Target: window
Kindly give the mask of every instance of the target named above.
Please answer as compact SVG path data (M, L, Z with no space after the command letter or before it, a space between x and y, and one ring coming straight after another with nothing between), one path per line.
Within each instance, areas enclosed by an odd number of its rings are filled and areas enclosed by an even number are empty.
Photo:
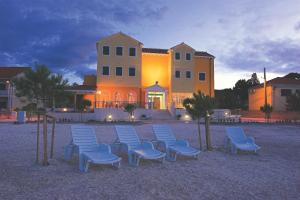
M136 56L136 48L129 48L129 56Z
M102 75L109 75L109 67L107 66L103 66L102 73Z
M175 58L176 60L180 60L180 53L178 52L175 53Z
M135 76L135 68L131 67L129 69L129 76Z
M0 90L6 90L6 84L2 82L0 82Z
M206 74L202 72L200 72L199 75L199 80L201 81L205 81L206 77Z
M190 53L186 53L186 60L191 60L191 54Z
M103 47L102 51L103 55L109 55L109 46L103 46Z
M186 78L191 78L191 71L186 71Z
M290 96L292 92L291 89L281 89L281 96Z
M123 47L116 47L116 55L121 56L123 55Z
M116 76L122 76L122 67L116 67Z
M176 78L180 78L180 71L175 71L175 76Z

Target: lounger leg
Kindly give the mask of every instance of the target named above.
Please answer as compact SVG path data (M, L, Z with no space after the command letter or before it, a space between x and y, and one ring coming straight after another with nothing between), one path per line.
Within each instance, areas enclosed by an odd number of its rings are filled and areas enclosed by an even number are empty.
M133 158L131 157L133 156L132 153L128 153L128 161L129 165L132 165Z
M170 161L174 161L174 159L172 155L172 151L170 151L169 148L166 152L167 155L166 156L167 160Z
M64 158L67 162L68 161L72 159L72 157L74 150L74 146L70 144L64 147Z
M196 155L192 157L196 160L198 160L198 156L199 154Z
M119 169L121 165L121 161L115 163L113 163L112 166L117 168L118 169Z
M178 153L174 152L174 161L178 160L177 159L177 154Z
M236 154L237 154L237 149L232 143L231 145L231 153Z
M140 156L136 155L135 154L135 159L136 163L135 161L137 167L138 165L139 167L140 160Z
M79 154L79 168L81 172L87 172L88 170L88 164L87 160L85 156L81 154L80 156Z

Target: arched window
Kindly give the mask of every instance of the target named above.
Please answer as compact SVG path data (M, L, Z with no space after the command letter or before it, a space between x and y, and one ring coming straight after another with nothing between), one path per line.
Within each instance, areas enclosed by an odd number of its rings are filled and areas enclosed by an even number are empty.
M118 107L116 108L120 107L121 102L122 98L121 100L121 96L120 92L115 92L114 99L115 103L114 101L115 105L115 107Z
M131 91L128 93L128 100L127 98L128 102L129 103L136 103L137 101L137 96L135 92Z

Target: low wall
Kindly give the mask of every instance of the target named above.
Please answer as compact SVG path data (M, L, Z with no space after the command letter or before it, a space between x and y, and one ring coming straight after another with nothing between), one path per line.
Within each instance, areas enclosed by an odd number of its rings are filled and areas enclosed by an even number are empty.
M52 113L48 113L56 118L59 123L60 121L67 122L86 122L90 120L95 120L95 113L86 113L68 112L50 112Z
M275 111L271 113L271 118L277 120L300 120L300 112L286 111ZM245 118L264 118L264 113L260 111L242 111L241 115Z
M99 121L103 121L108 120L108 116L111 115L111 120L124 121L130 120L129 119L129 115L128 113L123 111L123 109L113 108L101 108L99 109L95 109L93 113L87 113L67 112L54 112L48 113L51 115L56 117L57 121L70 122L86 122L92 120ZM146 109L142 109L138 108L134 111L134 115L135 119L140 119L142 115L144 115L148 118L152 118L152 110Z
M129 114L122 109L114 108L102 108L100 109L95 109L95 111L94 111L96 116L95 116L97 121L102 121L107 120L108 116L111 115L112 119L113 120L117 120L124 121L129 120ZM134 112L134 115L135 119L140 119L142 115L145 115L147 117L151 118L152 116L152 110L146 109L137 108Z

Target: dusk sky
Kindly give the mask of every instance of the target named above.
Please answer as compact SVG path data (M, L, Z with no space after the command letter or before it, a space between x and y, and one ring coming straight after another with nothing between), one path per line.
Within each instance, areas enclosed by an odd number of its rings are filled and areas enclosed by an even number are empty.
M284 75L290 72L300 72L300 0L220 0L216 1L206 0L189 0L185 1L173 0L161 1L157 0L145 1L124 0L112 1L89 0L85 1L75 0L0 0L0 66L34 66L34 63L42 63L51 67L52 71L64 74L71 81L81 83L84 74L96 74L96 41L110 34L121 31L135 38L143 43L144 47L163 48L169 48L181 42L185 42L197 50L206 51L215 56L215 79L216 89L232 87L237 80L243 78L249 78L253 72L257 72L261 79L264 66L268 70L268 79Z

